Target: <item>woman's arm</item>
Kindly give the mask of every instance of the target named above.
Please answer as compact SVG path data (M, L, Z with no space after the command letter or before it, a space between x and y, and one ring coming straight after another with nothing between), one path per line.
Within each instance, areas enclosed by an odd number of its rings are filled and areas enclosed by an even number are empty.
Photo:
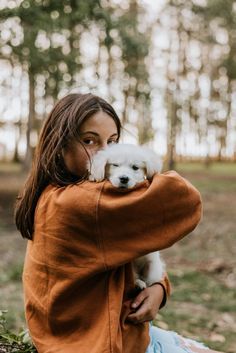
M134 259L151 252L169 247L189 233L195 228L201 218L201 200L199 192L187 181L174 172L169 172L164 174L155 175L151 182L145 181L135 188L131 190L121 192L107 181L100 183L88 182L61 188L50 186L46 189L38 204L35 215L35 231L34 235L35 241L35 255L40 262L42 257L47 256L48 265L54 268L61 267L66 269L70 267L75 273L78 268L86 268L89 273L105 271L133 261ZM44 252L44 239L47 240L47 246Z
M148 182L144 183L132 191L121 192L109 183L105 183L99 199L97 211L97 219L99 239L104 258L104 262L108 268L116 267L122 264L129 262L138 257L154 251L163 249L169 247L189 233L194 229L200 220L201 216L201 200L199 192L187 181L175 172L168 172L164 174L156 174L150 184Z

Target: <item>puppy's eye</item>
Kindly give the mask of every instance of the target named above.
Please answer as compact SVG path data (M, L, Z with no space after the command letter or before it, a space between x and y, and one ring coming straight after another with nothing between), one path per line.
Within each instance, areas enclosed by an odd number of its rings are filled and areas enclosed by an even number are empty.
M112 164L112 166L116 167L120 167L119 166L118 164Z
M134 166L133 164L132 169L136 171L139 170L139 167L135 165Z

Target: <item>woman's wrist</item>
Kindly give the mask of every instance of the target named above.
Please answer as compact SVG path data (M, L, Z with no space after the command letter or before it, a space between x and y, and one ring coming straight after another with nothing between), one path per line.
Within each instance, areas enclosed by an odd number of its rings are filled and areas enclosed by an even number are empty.
M154 283L150 286L158 285L162 287L163 293L163 298L159 307L159 309L160 309L165 306L167 299L167 295L165 286L160 282L156 282Z

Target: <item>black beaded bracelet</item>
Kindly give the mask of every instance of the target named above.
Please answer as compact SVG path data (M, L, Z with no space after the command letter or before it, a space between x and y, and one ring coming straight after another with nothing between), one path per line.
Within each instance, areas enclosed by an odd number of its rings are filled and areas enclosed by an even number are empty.
M160 282L156 282L151 285L152 286L156 284L159 284L163 289L164 294L163 297L162 301L159 308L160 309L165 306L167 299L167 295L165 286Z

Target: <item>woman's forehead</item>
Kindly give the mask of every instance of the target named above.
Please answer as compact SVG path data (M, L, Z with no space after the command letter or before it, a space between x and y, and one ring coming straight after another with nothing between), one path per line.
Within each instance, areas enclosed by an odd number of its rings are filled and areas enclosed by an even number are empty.
M80 128L80 133L93 132L98 134L99 135L105 133L113 135L114 134L118 134L117 127L115 122L111 116L106 113L102 111L99 111L88 118L84 121Z

